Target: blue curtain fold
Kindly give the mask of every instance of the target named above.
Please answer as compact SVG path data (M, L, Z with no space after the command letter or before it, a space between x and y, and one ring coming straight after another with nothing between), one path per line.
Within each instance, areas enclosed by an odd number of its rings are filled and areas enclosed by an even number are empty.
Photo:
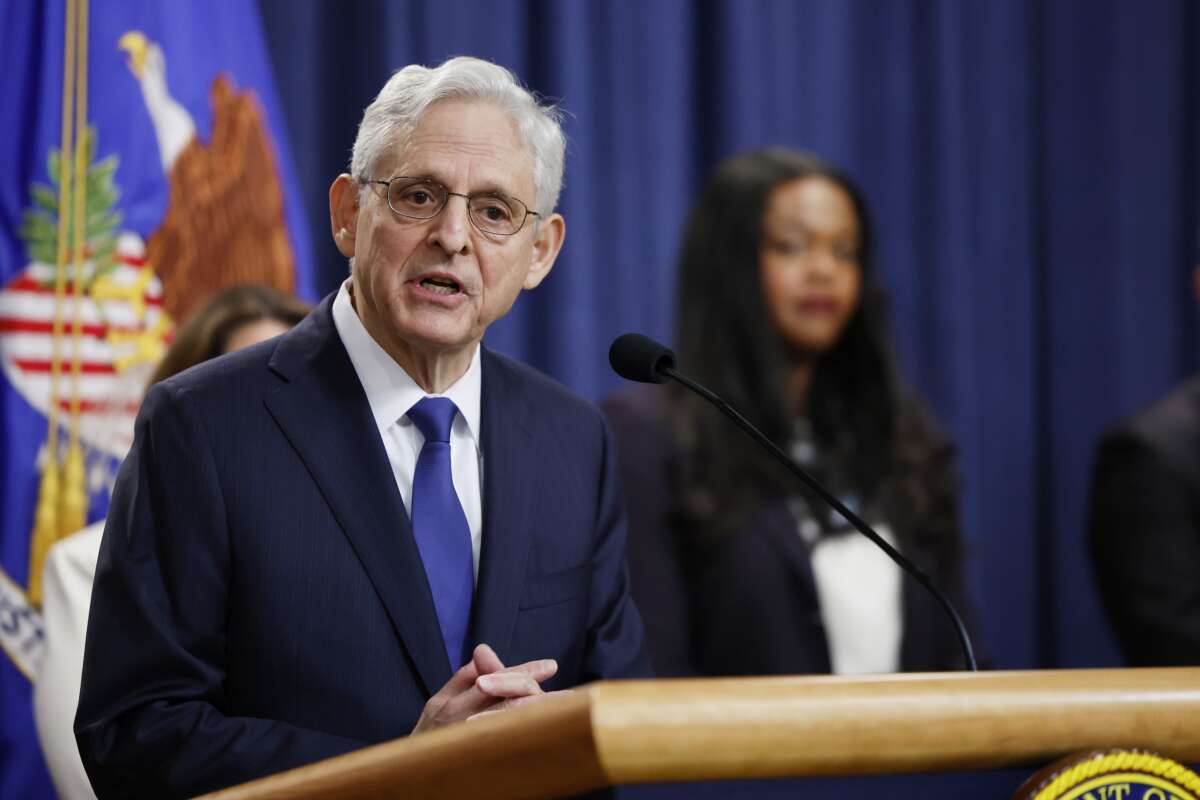
M534 364L594 399L619 386L605 359L610 339L627 329L672 338L675 251L691 199L713 165L733 152L772 144L810 149L845 167L865 188L878 230L878 260L891 300L896 348L907 377L930 401L959 447L973 580L985 648L996 666L1012 668L1108 665L1119 660L1095 597L1084 545L1084 515L1093 444L1103 428L1161 394L1198 367L1197 313L1188 278L1196 253L1200 80L1200 9L1186 0L1014 0L879 2L868 0L558 0L420 0L335 4L312 0L259 0L309 216L319 288L331 291L348 271L328 238L326 188L346 164L360 113L395 67L468 53L506 64L536 91L562 101L570 140L562 210L567 220L567 245L551 277L488 333L492 346Z

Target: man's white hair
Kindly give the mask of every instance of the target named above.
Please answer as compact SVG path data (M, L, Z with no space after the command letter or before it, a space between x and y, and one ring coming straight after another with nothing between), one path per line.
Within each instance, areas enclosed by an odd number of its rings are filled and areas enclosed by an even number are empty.
M492 103L508 113L530 154L536 193L533 209L544 215L554 211L560 193L564 166L565 138L561 125L561 112L553 104L543 104L530 92L520 85L510 71L493 63L472 57L454 57L434 68L410 65L395 72L365 111L353 148L350 167L352 175L359 180L380 178L372 173L384 153L396 147L402 148L428 108L441 100L465 100Z

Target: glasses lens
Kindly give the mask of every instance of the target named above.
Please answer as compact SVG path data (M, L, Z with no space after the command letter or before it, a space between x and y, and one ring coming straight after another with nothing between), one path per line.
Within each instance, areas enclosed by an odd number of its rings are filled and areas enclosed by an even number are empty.
M509 235L515 233L523 224L526 217L526 208L519 200L500 195L477 195L470 199L470 214L475 225L485 232L501 235Z
M413 218L426 219L435 216L445 204L447 197L445 188L432 182L404 179L395 179L389 186L388 203L397 214Z

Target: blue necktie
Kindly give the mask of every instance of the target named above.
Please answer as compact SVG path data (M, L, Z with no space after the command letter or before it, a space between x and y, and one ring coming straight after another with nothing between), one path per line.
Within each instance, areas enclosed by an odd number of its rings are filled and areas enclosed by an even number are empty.
M448 397L426 397L414 405L406 414L425 437L415 468L411 505L412 527L430 587L452 672L466 661L464 652L473 594L473 561L470 529L453 484L450 439L451 426L458 409Z

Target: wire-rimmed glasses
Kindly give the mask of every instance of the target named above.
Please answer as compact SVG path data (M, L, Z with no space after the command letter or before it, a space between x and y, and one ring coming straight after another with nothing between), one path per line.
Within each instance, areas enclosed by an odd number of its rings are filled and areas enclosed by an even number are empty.
M385 187L389 206L393 212L400 216L412 219L425 220L434 218L445 208L451 196L463 197L467 202L468 216L474 226L483 233L500 236L511 236L522 229L528 216L541 216L518 199L498 192L486 192L463 194L449 191L444 185L428 179L398 176L387 181L377 180L363 180L367 184L377 184Z

